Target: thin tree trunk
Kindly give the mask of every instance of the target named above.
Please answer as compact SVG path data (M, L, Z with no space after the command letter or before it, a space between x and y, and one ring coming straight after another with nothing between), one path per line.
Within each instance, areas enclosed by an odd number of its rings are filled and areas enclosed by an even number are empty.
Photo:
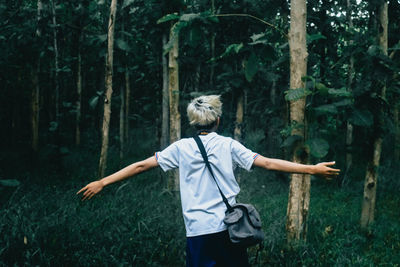
M126 124L125 119L126 121L125 112L125 102L126 104L125 97L125 91L123 86L121 87L120 98L121 103L120 108L120 120L119 127L120 125L119 131L119 135L120 149L119 153L120 159L120 164L121 164L124 157L125 145L125 126Z
M168 61L166 55L162 55L162 72L163 76L162 97L162 119L161 144L161 148L163 149L168 146L169 140L169 92L168 71ZM165 32L162 37L162 41L163 47L167 44L167 35Z
M376 193L378 177L378 169L381 156L382 146L382 136L380 130L378 134L375 138L373 146L373 154L372 161L368 165L365 179L364 190L360 223L363 230L367 229L371 224L374 221L375 213ZM379 7L378 18L378 41L381 48L384 54L387 55L388 41L388 5L386 0L382 0ZM381 127L383 123L383 110L381 109L378 115L379 127ZM385 100L386 94L386 82L384 81L384 85L381 91L381 97Z
M346 124L346 168L344 177L342 183L345 183L348 177L350 169L351 168L353 159L352 154L353 132L353 125L349 122L351 121L347 121ZM352 86L354 75L354 57L352 53L349 60L348 71L347 86L347 90L352 93ZM353 0L347 0L347 10L346 14L348 23L349 30L353 29L352 11L354 4ZM352 46L354 41L353 42L353 38L351 38L349 42L350 46Z
M303 88L305 85L301 78L307 75L307 58L308 56L306 44L306 23L307 9L305 0L291 0L291 6L290 17L291 17L289 37L290 55L290 89ZM301 174L292 174L291 178L287 211L287 216L286 227L288 244L292 247L300 239L305 240L307 233L307 224L310 195L310 176ZM292 135L301 135L305 140L305 110L306 98L290 102L290 119L293 124L293 122L302 127L295 127L292 131ZM303 142L299 142L295 147L292 161L302 163L307 163L308 156L306 151L302 151L303 147Z
M125 130L124 137L125 143L128 139L129 135L129 123L130 103L130 97L131 93L130 84L130 75L129 71L128 66L125 66L125 115L124 113L125 118L124 119L125 123L124 130Z
M76 111L76 122L75 139L75 143L78 147L79 146L81 142L81 113L82 93L82 68L81 47L82 33L80 30L79 35L78 42L78 50L77 71L77 88L76 86L77 90Z
M55 74L54 78L55 88L55 118L57 126L57 128L56 132L58 132L59 126L59 105L60 100L59 81L59 56L57 38L57 31L56 12L54 0L51 1L52 12L53 32L53 39L54 53L55 59L54 57L55 67Z
M111 113L111 100L113 88L112 89L113 69L113 55L114 35L114 31L116 18L117 0L112 0L110 8L110 12L108 28L108 49L106 61L106 70L105 81L106 89L104 103L104 110L102 132L102 142L100 158L99 167L99 177L104 177L105 172L107 163L107 157L109 138L109 129Z
M244 102L243 91L238 98L237 100L236 119L234 133L234 139L240 142L242 141L242 129L244 114Z
M400 158L400 132L399 113L399 107L400 105L398 99L397 97L395 102L394 109L393 114L394 112L394 121L395 129L394 154L394 162L396 162L396 165Z
M210 48L211 50L211 58L215 58L215 45L216 33L214 32L212 32ZM209 85L210 83L210 88L213 88L214 84L215 62L212 62L210 68L210 78ZM213 16L215 13L215 0L211 0L211 9Z
M181 138L181 121L179 109L179 68L178 64L179 48L179 36L177 36L174 43L172 48L169 53L169 88L170 126L170 142L173 143ZM169 180L169 189L173 191L179 191L179 174L177 171L173 171Z
M31 98L31 117L32 137L32 141L31 146L33 151L36 152L38 151L39 141L39 130L40 108L40 87L39 80L41 60L40 56L40 52L38 52L37 57L36 68L33 72L33 88ZM36 36L39 43L42 34L41 21L43 9L43 4L41 0L37 0L37 23Z

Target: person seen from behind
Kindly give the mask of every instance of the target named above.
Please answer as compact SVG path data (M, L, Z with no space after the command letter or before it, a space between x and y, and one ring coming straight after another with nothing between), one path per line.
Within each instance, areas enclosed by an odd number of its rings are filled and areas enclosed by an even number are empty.
M89 200L106 186L159 166L164 171L179 168L181 203L187 239L186 246L186 266L190 267L223 266L230 267L249 266L246 248L237 246L230 241L226 226L223 221L226 209L215 182L207 168L194 138L184 138L173 143L163 150L144 160L132 164L104 178L90 183L78 191L77 194L82 193L82 200ZM218 129L222 112L222 103L219 95L203 95L192 100L187 107L187 114L190 124L195 127L200 138L203 143L217 182L231 205L236 204L236 197L240 190L239 186L234 176L234 169L238 166L248 171L253 167L260 167L265 169L290 173L305 173L330 178L338 175L341 170L330 167L336 162L324 162L314 165L305 165L284 160L265 157L250 150L234 139L220 135L215 131Z

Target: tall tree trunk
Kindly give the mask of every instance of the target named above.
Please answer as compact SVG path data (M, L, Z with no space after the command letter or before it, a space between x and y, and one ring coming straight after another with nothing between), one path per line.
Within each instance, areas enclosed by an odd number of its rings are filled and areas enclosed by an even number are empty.
M397 163L400 159L400 131L399 112L399 108L400 106L398 98L397 97L395 103L394 108L394 112L393 110L394 116L395 134L394 145L395 143L394 152L394 161L397 165Z
M58 133L59 125L59 109L60 99L59 78L59 55L57 37L57 31L56 12L54 0L52 0L51 3L52 12L53 32L53 38L54 54L55 70L54 74L55 74L54 78L55 92L55 119L57 126L56 133Z
M242 141L242 129L244 114L244 101L243 92L241 92L237 100L236 119L234 133L234 139L240 142Z
M215 58L215 45L216 33L214 32L212 32L211 39L210 47L211 51L211 58ZM212 62L210 68L210 78L209 85L210 83L210 88L213 88L214 84L215 62ZM211 9L213 16L215 13L215 0L211 0Z
M130 103L130 97L131 93L130 82L130 75L128 65L126 65L125 68L125 107L124 120L125 124L124 129L124 136L125 144L128 139L129 135L129 123Z
M353 159L352 154L353 132L353 125L348 120L346 123L346 168L344 177L342 182L343 184L347 180L352 163ZM354 75L354 58L353 53L350 57L347 72L348 70L347 76L348 74L347 81L347 90L352 93L352 87ZM349 28L351 30L353 29L352 10L354 6L354 0L347 0L347 10L346 14ZM352 46L354 42L352 36L348 43Z
M75 139L75 143L78 147L79 146L81 142L81 114L82 92L82 65L81 50L82 32L83 31L79 30L78 45L77 69L77 75L76 73L77 78L76 85L77 92L76 109L76 120Z
M169 93L168 70L168 61L166 55L162 54L162 73L163 77L162 94L162 120L161 143L161 148L163 149L168 146L169 140ZM163 48L167 43L167 34L163 33L162 40Z
M306 17L307 15L306 0L291 0L289 41L290 51L290 88L293 89L306 87L301 78L307 75L307 58L308 56L306 44ZM297 241L301 239L305 240L307 232L307 223L310 195L310 176L301 174L292 174L291 178L289 196L287 211L287 218L286 227L288 244L292 247ZM291 123L296 123L297 127L292 130L292 135L298 135L302 136L304 141L306 135L305 126L305 110L306 98L290 102L290 117ZM303 150L303 140L296 145L293 155L293 162L306 163L308 160L307 152Z
M371 162L369 162L366 174L364 188L361 217L360 223L363 230L367 229L374 220L375 211L376 195L377 184L378 176L378 169L381 155L382 147L382 141L381 128L377 131L379 132L375 138L373 145L373 156ZM380 2L378 14L378 41L381 48L384 54L387 55L388 41L388 6L387 1L381 0ZM382 107L378 115L379 126L377 127L382 127L383 121L383 112ZM385 100L386 94L386 83L384 80L384 84L381 91L381 97Z
M33 72L32 77L33 75L33 88L31 96L31 116L32 138L31 147L34 152L38 152L39 140L39 136L40 102L40 84L39 80L41 60L40 53L38 50L37 57L36 68ZM36 37L39 43L41 38L42 32L41 22L43 9L43 4L41 0L37 0L37 22Z
M104 110L102 132L102 142L100 158L99 167L99 177L104 177L105 172L107 163L107 157L109 138L109 128L111 113L111 100L113 88L112 89L113 69L113 56L114 36L114 32L116 17L117 4L117 0L112 0L110 7L110 12L108 28L108 49L106 61L106 68L105 83L106 89L104 103Z
M179 49L179 36L176 36L173 46L169 53L169 64L168 62L169 70L169 88L170 126L170 142L173 143L181 138L181 121L179 109L179 67L178 63ZM173 191L179 191L179 174L177 170L171 172L171 176L169 180L169 189ZM172 38L172 30L171 32L170 38Z
M122 163L122 161L124 157L125 145L125 124L126 126L125 119L126 121L125 112L125 102L126 104L125 97L125 91L123 86L121 86L120 97L121 104L120 106L120 110L119 137L120 149L119 153L120 161L120 166Z

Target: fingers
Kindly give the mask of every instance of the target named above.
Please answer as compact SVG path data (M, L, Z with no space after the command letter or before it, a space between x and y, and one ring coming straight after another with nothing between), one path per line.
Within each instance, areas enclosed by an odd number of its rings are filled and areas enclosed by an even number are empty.
M96 194L88 185L79 190L76 194L77 195L83 192L81 201L92 199L91 198Z
M76 193L77 195L81 193L82 191L86 190L88 186L86 186L81 189Z

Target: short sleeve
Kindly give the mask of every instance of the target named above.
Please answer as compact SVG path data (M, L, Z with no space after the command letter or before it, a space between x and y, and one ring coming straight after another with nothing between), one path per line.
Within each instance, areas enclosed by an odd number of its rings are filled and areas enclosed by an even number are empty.
M249 149L244 146L236 140L232 140L231 148L232 158L234 162L242 168L243 168L249 171L251 168L255 159L256 159L259 154L253 152Z
M179 150L177 145L177 141L160 152L155 152L155 157L159 165L162 169L164 171L166 171L180 167L179 166Z

